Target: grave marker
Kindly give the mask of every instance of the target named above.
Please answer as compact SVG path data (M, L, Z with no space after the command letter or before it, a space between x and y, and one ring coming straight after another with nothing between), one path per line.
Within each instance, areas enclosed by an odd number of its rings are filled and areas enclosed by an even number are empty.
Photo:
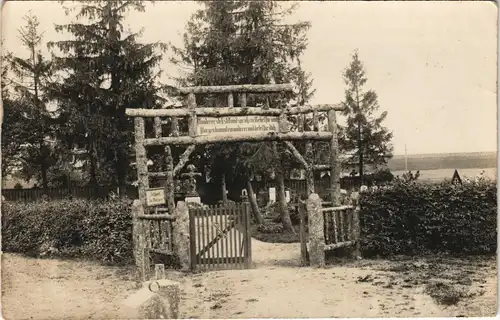
M271 203L276 202L276 190L273 186L272 188L269 188L269 199Z

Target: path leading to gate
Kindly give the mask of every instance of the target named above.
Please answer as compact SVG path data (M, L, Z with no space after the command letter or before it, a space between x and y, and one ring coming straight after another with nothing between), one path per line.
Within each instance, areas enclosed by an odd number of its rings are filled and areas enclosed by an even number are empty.
M252 260L255 268L269 267L273 266L288 267L296 267L300 266L300 243L266 243L252 238Z

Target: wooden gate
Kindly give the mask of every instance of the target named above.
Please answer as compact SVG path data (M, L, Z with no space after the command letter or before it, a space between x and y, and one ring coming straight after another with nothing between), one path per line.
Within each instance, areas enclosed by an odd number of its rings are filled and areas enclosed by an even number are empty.
M232 205L215 206L204 208L189 209L190 223L190 244L191 270L244 269L251 268L251 246L250 221L248 204L244 203Z

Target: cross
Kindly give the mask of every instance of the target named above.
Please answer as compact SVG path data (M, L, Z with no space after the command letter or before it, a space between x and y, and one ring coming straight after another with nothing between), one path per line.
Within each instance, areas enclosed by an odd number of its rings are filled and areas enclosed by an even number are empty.
M187 166L187 173L183 173L182 172L181 177L186 178L187 182L186 184L187 186L187 192L188 196L198 196L198 194L196 188L196 178L197 176L201 176L201 173L195 172L196 167L192 164L191 164Z

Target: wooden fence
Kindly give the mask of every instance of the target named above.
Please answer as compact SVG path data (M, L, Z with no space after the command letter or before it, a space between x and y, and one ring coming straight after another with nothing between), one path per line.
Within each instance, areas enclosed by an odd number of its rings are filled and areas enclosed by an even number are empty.
M326 207L321 209L323 214L324 224L325 247L325 251L327 251L342 247L355 245L358 239L357 230L355 230L357 215L355 211L357 209L353 206L340 206L338 207Z
M69 198L69 197L87 199L103 199L109 196L111 192L118 194L118 188L114 186L99 186L97 187L89 186L83 187L57 188L42 189L44 188L20 189L2 189L1 192L2 196L8 201L16 201L33 202L42 199L45 195L51 200ZM133 199L137 198L137 188L133 186L126 186L125 191L128 198Z
M162 207L150 208L144 208L140 202L135 201L132 210L133 222L133 236L134 254L139 273L139 277L145 281L150 278L152 262L151 255L156 254L172 257L175 249L174 240L174 231L173 224L176 219L176 213L169 213L167 208ZM151 209L152 213L147 214L145 209Z
M352 206L332 206L332 202L321 202L321 207L317 213L312 213L308 212L306 203L299 203L298 208L300 220L300 229L299 233L301 246L301 259L302 265L308 265L309 257L309 227L309 216L316 214L315 223L321 224L319 230L323 231L320 237L322 242L321 247L324 252L334 250L343 247L353 247L353 256L360 256L359 244L360 236L359 213L359 208Z

